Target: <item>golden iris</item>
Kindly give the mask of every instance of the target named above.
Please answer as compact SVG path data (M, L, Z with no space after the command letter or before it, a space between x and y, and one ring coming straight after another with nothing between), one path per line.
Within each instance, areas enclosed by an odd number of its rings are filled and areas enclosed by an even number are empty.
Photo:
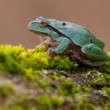
M47 26L47 22L45 21L41 21L39 24L39 26L43 28L43 27Z

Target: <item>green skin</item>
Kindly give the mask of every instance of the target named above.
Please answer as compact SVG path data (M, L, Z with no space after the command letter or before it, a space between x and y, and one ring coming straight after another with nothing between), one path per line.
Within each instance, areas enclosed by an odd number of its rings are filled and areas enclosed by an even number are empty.
M104 43L98 39L85 28L73 23L68 22L64 21L59 21L51 19L46 19L42 17L40 17L36 19L36 20L29 23L28 27L30 30L35 32L40 36L42 44L47 46L49 54L53 55L60 55L65 54L69 56L70 56L71 60L77 59L76 60L83 63L84 64L91 66L99 66L104 64L110 59L108 55L103 51L104 45ZM48 24L44 27L42 27L38 24L42 22L42 21L46 21L47 23Z

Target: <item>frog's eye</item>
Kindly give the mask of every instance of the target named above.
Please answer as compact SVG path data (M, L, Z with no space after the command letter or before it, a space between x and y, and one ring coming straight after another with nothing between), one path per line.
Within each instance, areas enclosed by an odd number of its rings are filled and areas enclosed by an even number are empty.
M43 27L47 26L47 22L45 21L41 21L39 24L39 26L43 28Z

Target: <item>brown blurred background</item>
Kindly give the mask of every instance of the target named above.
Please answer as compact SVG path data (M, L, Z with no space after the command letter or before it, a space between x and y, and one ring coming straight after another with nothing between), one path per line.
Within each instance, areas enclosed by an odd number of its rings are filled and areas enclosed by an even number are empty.
M0 44L8 44L17 45L22 44L24 47L29 48L34 48L38 43L39 45L40 41L38 37L27 29L27 26L29 22L36 19L37 17L42 16L48 18L52 18L60 20L68 21L73 22L77 24L81 25L87 28L98 38L104 42L105 42L106 46L105 47L105 52L110 51L110 42L109 44L110 38L110 0L0 0Z

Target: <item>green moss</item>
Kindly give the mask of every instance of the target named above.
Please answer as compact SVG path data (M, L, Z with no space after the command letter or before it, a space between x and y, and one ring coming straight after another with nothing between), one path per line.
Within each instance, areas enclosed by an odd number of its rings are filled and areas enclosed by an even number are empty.
M46 96L41 96L43 97L36 98L36 102L38 105L40 110L47 110L51 108L52 106L52 104L50 98Z
M48 61L50 57L44 53L42 52L37 52L39 53L36 52L34 53L31 51L32 52L28 51L25 53L24 59L22 56L22 61L21 61L24 65L26 68L32 68L34 70L39 70L43 68L47 68L49 66L49 62ZM23 54L23 53L22 52L22 54Z
M104 108L104 110L109 110L110 109L110 105L105 105ZM103 110L103 109L102 108L102 110Z
M104 76L109 86L110 86L110 74L105 73Z
M50 77L54 80L58 80L59 78L56 73Z
M41 72L40 70L32 70L32 68L30 68L30 70L29 68L27 72L24 76L23 74L23 77L28 79L29 81L33 82L40 77L42 73Z
M89 92L93 89L90 87L81 87L82 90L86 92Z
M47 82L41 80L37 80L36 82L38 87L43 88L45 89L47 86Z
M61 106L64 102L62 98L58 97L55 96L51 98L48 96L44 96L36 98L36 103L37 103L39 107L37 107L41 110L47 110L51 108L56 107L54 108Z
M70 70L74 70L76 69L78 65L74 62L71 62L69 58L70 57L64 56L57 56L53 58L51 57L47 54L46 53L46 49L41 45L39 48L38 45L33 53L33 50L31 50L25 51L23 47L21 45L19 46L14 46L6 45L2 45L4 46L0 46L0 70L3 71L8 72L6 73L17 74L23 74L21 75L26 76L29 80L33 80L33 78L31 74L38 70L45 69L54 69L70 71Z
M55 57L48 62L50 62L50 66L49 64L48 69L53 69L64 70L68 71L73 70L77 68L78 64L74 63L76 62L71 62L69 58L70 57L64 56L57 56Z
M45 52L46 50L46 48L42 45L38 46L37 45L35 49L36 51L37 52Z
M93 78L95 79L91 80L91 85L95 86L96 84L97 83L103 81L105 79L103 77L99 77L97 78Z
M17 105L15 105L11 107L3 107L2 110L24 110L21 106Z
M62 98L58 97L52 97L52 101L51 99L52 104L54 107L58 107L62 105L64 102Z
M81 90L81 87L76 86L78 87L76 87L71 81L67 80L66 80L64 81L63 81L59 87L59 92L60 94L68 96L73 95L77 92Z
M2 97L6 97L10 94L14 93L14 91L12 87L10 86L2 86L4 87L0 87L0 94Z
M98 70L102 72L103 73L109 73L110 75L110 60L108 61L107 62L105 65L98 67ZM110 51L108 54L110 58Z
M73 107L74 109L72 110L95 110L97 109L93 106L95 105L93 105L89 103L88 104L87 98L82 95L84 94L80 94L76 93L75 97L74 95L75 102L77 102L75 106Z
M102 90L107 92L110 97L110 88L108 87L103 87Z
M6 107L7 106L2 107L2 110L37 110L35 108L29 105L28 105L25 107L23 107L19 105L12 105L14 106Z
M19 54L22 54L20 53L24 51L24 47L23 49L21 46L17 47L18 46L13 47L9 45L5 46L4 44L4 46L0 46L0 70L11 73L16 74L14 73L25 74L26 73L26 69L22 67L24 66L20 65L18 61L17 60L17 56L18 58Z

